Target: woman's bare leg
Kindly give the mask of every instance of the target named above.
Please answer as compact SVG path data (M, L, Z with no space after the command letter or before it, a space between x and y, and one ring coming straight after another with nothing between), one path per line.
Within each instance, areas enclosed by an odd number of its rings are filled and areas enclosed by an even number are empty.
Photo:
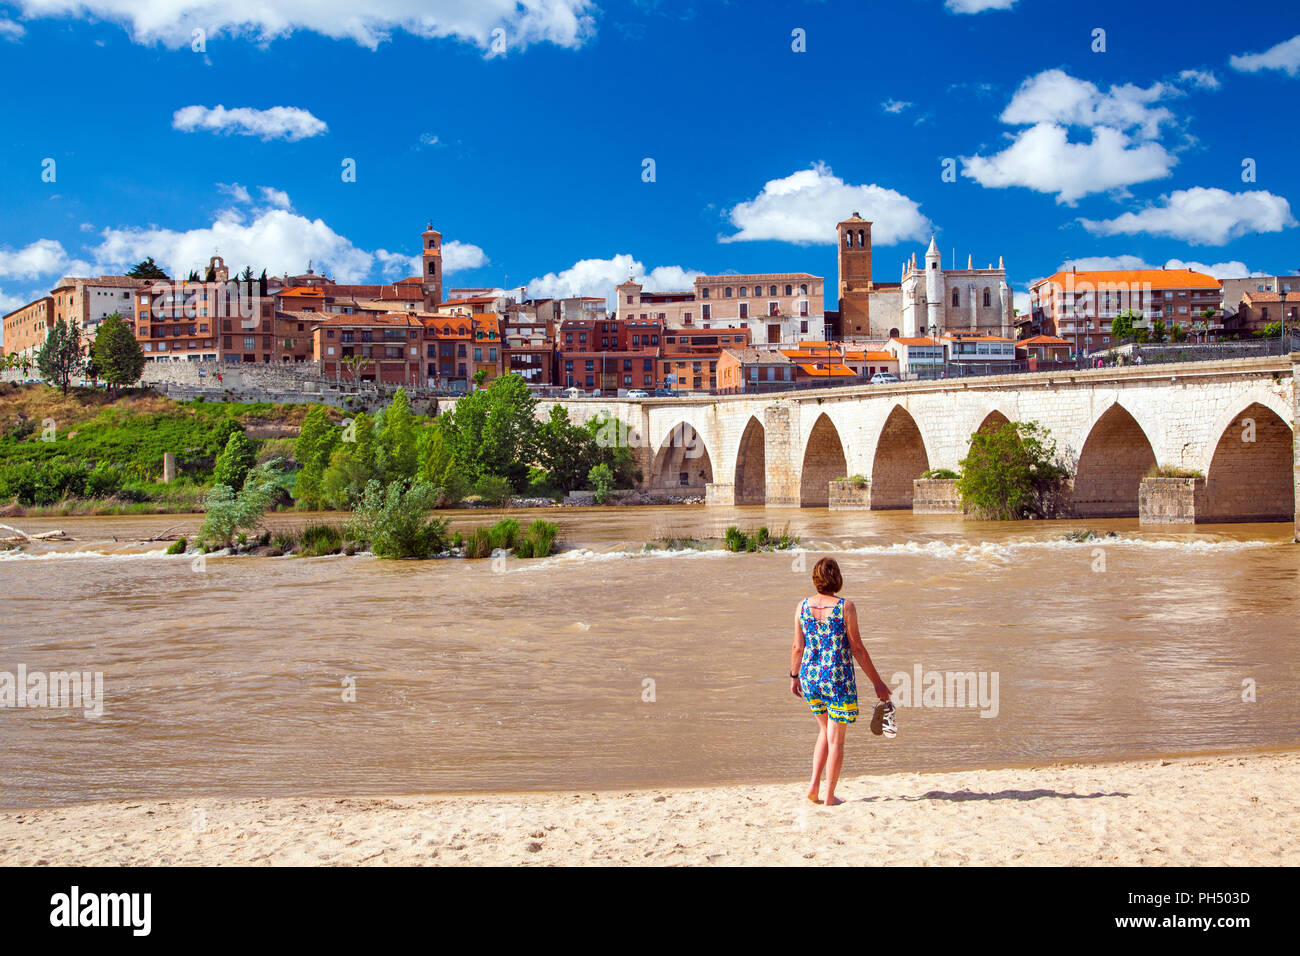
M827 739L827 715L817 713L816 717L820 725L819 735L815 744L813 754L813 768L812 777L807 795L810 800L817 802L820 788L820 782L827 759L828 750Z
M826 727L827 759L827 793L825 801L826 806L833 806L844 802L834 795L844 757L844 743L848 724L832 721Z

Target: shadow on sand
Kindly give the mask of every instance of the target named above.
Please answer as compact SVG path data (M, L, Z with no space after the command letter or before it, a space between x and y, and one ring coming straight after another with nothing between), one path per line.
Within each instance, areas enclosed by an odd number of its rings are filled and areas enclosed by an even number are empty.
M1096 792L1083 794L1071 792L1063 792L1047 789L1035 789L1033 790L1004 790L995 792L955 791L946 791L934 790L918 796L874 797L862 798L862 802L941 800L957 802L974 801L1014 800L1023 801L1049 798L1070 799L1091 799L1111 797L1127 797L1132 795L1126 792Z

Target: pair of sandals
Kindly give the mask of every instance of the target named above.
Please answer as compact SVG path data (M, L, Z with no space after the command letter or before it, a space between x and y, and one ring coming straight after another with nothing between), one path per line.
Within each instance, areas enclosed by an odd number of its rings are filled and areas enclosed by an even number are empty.
M872 734L889 738L896 738L897 732L896 707L892 701L885 701L877 704L874 709L870 724L870 730Z

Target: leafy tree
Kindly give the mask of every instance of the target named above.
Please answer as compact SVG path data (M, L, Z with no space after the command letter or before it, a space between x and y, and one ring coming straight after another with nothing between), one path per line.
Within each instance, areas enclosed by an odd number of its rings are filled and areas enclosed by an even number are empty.
M1170 337L1173 342L1183 342L1187 339L1188 335L1186 327L1180 324L1175 324L1170 330Z
M328 506L338 510L350 510L364 493L368 482L379 479L380 475L375 462L374 446L375 440L374 422L371 416L361 412L341 434L340 442L331 453L328 466L322 479L321 494Z
M521 377L515 374L507 374L495 379L488 387L459 398L455 408L443 421L444 435L450 451L471 484L488 475L507 477L515 488L521 488L526 481L528 465L535 457L537 423L535 419L536 400Z
M607 463L601 463L591 468L587 478L595 494L595 500L597 504L604 504L608 499L613 486L614 478L612 469Z
M216 484L227 486L236 492L241 490L250 471L256 463L256 450L242 430L232 433L223 451L218 457L214 466L213 478Z
M629 426L620 420L611 416L591 418L585 425L594 443L593 456L595 461L610 464L614 478L614 487L630 488L642 479L642 472L632 448Z
M1134 336L1136 322L1142 320L1142 314L1135 310L1130 309L1119 312L1111 322L1111 336L1116 339L1128 339Z
M487 373L485 369L479 369L474 372L472 378L477 388L482 388L483 384L487 377Z
M1266 324L1262 329L1257 330L1252 334L1256 337L1270 338L1273 337L1280 337L1282 333L1281 321Z
M1152 323L1150 338L1152 342L1159 343L1163 343L1166 339L1166 326L1162 318L1155 318Z
M37 357L37 367L45 380L61 387L66 396L71 378L83 369L79 326L60 318L49 330L45 341Z
M316 405L310 409L304 419L295 447L294 456L302 466L295 483L294 489L297 500L308 508L317 509L324 507L326 503L323 493L323 480L333 452L341 440L342 430L333 422L324 406Z
M128 277L140 279L167 279L169 275L157 265L152 256L132 267L126 274Z
M429 511L438 503L439 491L427 483L417 482L407 488L405 481L394 481L385 486L376 480L370 480L366 485L348 527L348 535L367 542L373 553L382 558L428 558L448 549L448 520L429 517Z
M115 388L130 385L139 380L145 363L144 353L139 343L120 315L115 312L104 320L92 345L92 356L98 373L107 383Z
M439 489L441 496L440 504L449 505L459 502L467 493L468 483L459 468L444 436L441 420L437 420L433 426L423 431L419 438L419 465L417 473L417 480L431 485Z
M1008 422L996 427L979 430L973 436L967 457L960 462L962 472L957 487L964 504L977 515L997 520L1015 520L1034 515L1051 518L1057 510L1056 498L1067 472L1057 461L1056 446L1048 430L1033 422Z
M278 479L278 460L272 460L249 471L243 482L243 487L237 491L229 485L218 482L207 495L205 518L199 532L199 541L208 546L229 547L239 530L256 530L273 500Z
M389 405L379 414L375 436L375 462L378 471L385 481L414 478L419 462L416 427L405 388L398 388Z
M547 420L538 427L536 444L538 460L548 473L552 485L561 492L567 493L581 487L591 469L598 461L596 445L590 432L586 428L572 424L565 408L559 405L554 405Z

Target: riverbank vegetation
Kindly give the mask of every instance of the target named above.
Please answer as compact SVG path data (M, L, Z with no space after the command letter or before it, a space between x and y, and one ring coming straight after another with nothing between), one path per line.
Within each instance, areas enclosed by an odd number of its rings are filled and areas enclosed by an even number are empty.
M1033 422L1007 422L995 427L980 430L973 435L967 457L960 462L962 471L957 485L965 510L977 517L990 520L1018 520L1031 517L1049 518L1058 516L1064 508L1064 485L1069 473L1058 459L1055 442L1048 430Z
M752 532L747 532L734 525L726 528L724 541L726 548L734 553L748 552L789 550L798 546L799 538L790 534L788 524L779 536L773 536L765 525Z

